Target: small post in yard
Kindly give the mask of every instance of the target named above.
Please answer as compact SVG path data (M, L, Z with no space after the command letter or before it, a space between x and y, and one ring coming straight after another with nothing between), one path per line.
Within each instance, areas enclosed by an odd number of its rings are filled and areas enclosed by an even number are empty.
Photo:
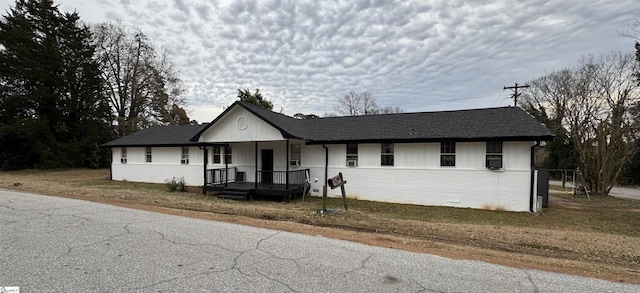
M331 189L334 189L340 187L341 189L345 210L349 210L348 209L346 198L346 194L344 184L346 184L346 181L345 181L341 172L339 172L339 174L327 180L327 183Z
M346 184L346 181L344 181L342 172L339 172L339 177L341 182L344 184L340 185L343 201L345 210L348 210L347 202L346 197L346 193L344 185L345 182Z
M327 186L325 185L323 185L323 207L322 211L326 213L326 207L327 191Z

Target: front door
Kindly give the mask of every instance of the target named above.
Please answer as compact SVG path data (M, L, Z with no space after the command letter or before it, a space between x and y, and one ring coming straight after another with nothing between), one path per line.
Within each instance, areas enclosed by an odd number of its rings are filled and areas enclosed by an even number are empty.
M263 185L265 183L269 184L273 183L273 178L274 158L273 149L262 149L261 152L261 162L262 168L261 172L262 176L262 181Z

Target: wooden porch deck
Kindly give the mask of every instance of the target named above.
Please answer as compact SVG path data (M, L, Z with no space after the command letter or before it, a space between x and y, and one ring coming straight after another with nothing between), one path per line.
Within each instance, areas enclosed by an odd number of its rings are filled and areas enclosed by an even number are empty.
M305 190L306 183L305 178L305 174L308 170L289 171L289 184L284 183L286 180L285 172L277 171L268 171L270 172L259 171L258 174L267 173L265 177L271 179L266 182L261 181L255 182L236 181L236 170L230 168L229 170L221 169L217 169L208 170L209 176L212 180L207 180L208 182L204 187L203 191L218 192L219 197L244 200L251 199L281 199L287 202L292 198L301 195ZM262 175L258 178L264 178ZM228 178L226 174L230 174Z
M270 199L281 198L287 201L303 193L304 191L304 184L290 184L287 186L284 184L274 184L267 186L260 186L256 187L256 182L230 182L225 185L224 183L220 184L210 184L205 187L206 191L217 192L223 197L235 199Z

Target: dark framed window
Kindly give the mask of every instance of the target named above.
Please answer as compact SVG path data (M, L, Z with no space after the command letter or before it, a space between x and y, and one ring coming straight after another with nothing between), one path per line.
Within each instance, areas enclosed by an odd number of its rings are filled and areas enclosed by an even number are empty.
M152 148L150 147L146 147L145 151L146 157L146 161L147 163L151 163L152 161Z
M187 147L182 147L181 160L181 164L189 164L189 148Z
M382 144L381 145L381 165L384 166L394 166L394 144L392 143L384 143Z
M440 165L443 166L455 166L455 161L456 143L454 142L441 142L441 160Z
M489 141L486 145L486 167L490 169L499 169L503 167L503 145L502 141Z
M346 153L346 158L347 166L350 167L357 167L358 163L358 144L354 143L350 144L347 144L346 147L347 148Z
M291 144L290 147L290 166L300 166L301 164L301 144Z
M214 146L213 149L212 156L212 160L214 164L220 164L221 162L221 147L219 146Z
M230 164L232 164L232 147L229 145L228 144L225 148L225 163Z
M126 147L122 147L121 150L121 163L126 164L127 162L127 149Z

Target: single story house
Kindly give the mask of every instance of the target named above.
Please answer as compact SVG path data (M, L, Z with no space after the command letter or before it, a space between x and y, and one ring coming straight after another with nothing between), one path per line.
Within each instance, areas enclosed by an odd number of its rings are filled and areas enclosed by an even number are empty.
M266 195L289 196L308 191L311 195L320 196L329 179L342 171L348 196L364 200L414 204L522 211L536 211L538 171L534 165L534 149L543 141L551 140L554 134L519 107L504 107L467 110L320 118L316 119L297 119L253 105L237 101L207 125L179 126L154 126L104 144L112 150L111 176L113 180L160 183L173 178L184 178L188 185L202 186L203 192L218 191L229 196ZM331 196L339 194L339 189L328 189Z

